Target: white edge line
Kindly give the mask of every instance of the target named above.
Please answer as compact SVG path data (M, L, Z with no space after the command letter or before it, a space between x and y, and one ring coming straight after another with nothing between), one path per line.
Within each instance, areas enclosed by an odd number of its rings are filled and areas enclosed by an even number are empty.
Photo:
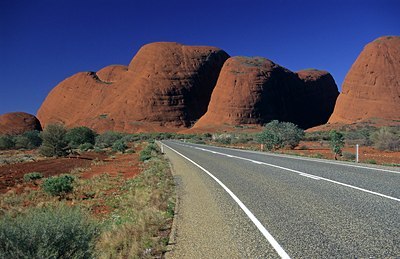
M235 158L252 162L258 164L260 164L284 170L293 172L298 174L302 176L304 176L318 180L323 180L340 185L354 189L361 191L379 196L393 200L400 202L400 199L380 193L361 188L359 187L344 183L333 180L319 176L314 175L295 170L288 168L271 164L246 158L241 157L232 155L233 158ZM213 152L215 154L226 155L226 154L218 152L205 149L205 151L209 152ZM187 146L190 147L192 146Z
M256 226L279 255L281 258L290 259L289 255L288 255L275 239L266 229L256 217L252 213L229 188L224 185L220 180L208 171L198 164L192 160L177 151L164 143L165 147L166 146L176 153L189 161L206 173L220 185L233 199L236 202L249 218Z

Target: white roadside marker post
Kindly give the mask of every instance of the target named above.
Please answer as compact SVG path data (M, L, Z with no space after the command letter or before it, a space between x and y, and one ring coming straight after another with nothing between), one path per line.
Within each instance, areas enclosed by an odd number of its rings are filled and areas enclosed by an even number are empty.
M359 161L359 144L356 144L356 163L360 162Z

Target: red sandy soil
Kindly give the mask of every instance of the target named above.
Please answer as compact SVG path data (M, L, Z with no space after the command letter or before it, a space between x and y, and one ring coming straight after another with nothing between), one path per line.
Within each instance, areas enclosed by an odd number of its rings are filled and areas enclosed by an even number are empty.
M372 148L373 147L359 146L359 161L369 163L373 160L378 164L400 164L400 152L387 151L383 151ZM321 158L331 159L335 158L327 143L323 142L322 144L319 142L309 142L301 141L299 146L292 150L288 149L280 150L279 152L290 154L296 154L304 156L321 156ZM230 145L238 148L260 150L260 144L238 144L236 145ZM355 154L355 146L345 146L342 152L347 152ZM343 157L339 160L345 160Z
M23 176L27 173L36 172L40 172L46 177L57 175L65 173L69 173L72 169L77 168L84 168L89 167L93 160L97 158L97 159L102 160L106 158L106 154L100 153L86 152L80 156L71 157L67 158L60 158L41 160L39 161L22 163L7 165L0 166L0 193L4 193L12 187L19 184L23 184Z
M374 147L363 146L359 146L359 162L369 162L373 160L378 164L400 164L400 152L388 151L383 151L372 148ZM290 152L302 155L312 156L314 155L321 154L324 158L333 159L333 155L328 145L323 143L323 145L317 142L301 142L297 148L293 150L285 150L285 152L290 153ZM347 152L355 154L356 150L355 146L345 146L342 152ZM301 150L301 146L305 146L309 149L305 150Z
M81 178L90 178L94 176L106 173L112 176L116 176L120 175L124 177L125 179L133 177L140 173L138 154L134 153L135 154L124 154L115 156L115 158L109 158L91 166L89 170L87 170L81 174Z

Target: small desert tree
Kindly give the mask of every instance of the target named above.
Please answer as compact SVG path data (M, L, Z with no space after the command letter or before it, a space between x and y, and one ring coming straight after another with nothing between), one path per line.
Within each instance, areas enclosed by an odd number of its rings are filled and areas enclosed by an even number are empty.
M80 145L82 144L89 143L93 145L95 144L95 140L96 134L94 131L87 127L82 126L80 127L76 127L69 130L66 134L66 139L71 147L76 148Z
M260 133L257 138L259 143L264 144L267 150L272 150L281 148L288 147L292 149L298 145L301 140L304 136L304 131L294 124L289 122L280 122L275 120L265 125L263 132Z
M342 149L344 146L344 138L343 134L334 130L333 130L329 132L330 138L330 146L332 151L334 152L334 156L335 160L337 160L337 156L340 155L342 155Z
M41 136L43 140L43 142L40 148L40 153L45 156L63 156L67 154L68 148L68 143L66 140L65 136L67 132L66 128L63 125L59 124L50 124L45 128L41 134Z

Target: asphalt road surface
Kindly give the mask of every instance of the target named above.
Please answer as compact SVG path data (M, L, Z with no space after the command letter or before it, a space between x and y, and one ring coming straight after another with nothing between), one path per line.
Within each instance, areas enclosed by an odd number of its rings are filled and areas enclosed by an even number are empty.
M177 195L181 197L177 219L176 251L172 252L172 257L221 258L387 258L400 258L400 168L380 167L279 155L223 148L172 141L163 141L163 148L173 165L180 190Z

